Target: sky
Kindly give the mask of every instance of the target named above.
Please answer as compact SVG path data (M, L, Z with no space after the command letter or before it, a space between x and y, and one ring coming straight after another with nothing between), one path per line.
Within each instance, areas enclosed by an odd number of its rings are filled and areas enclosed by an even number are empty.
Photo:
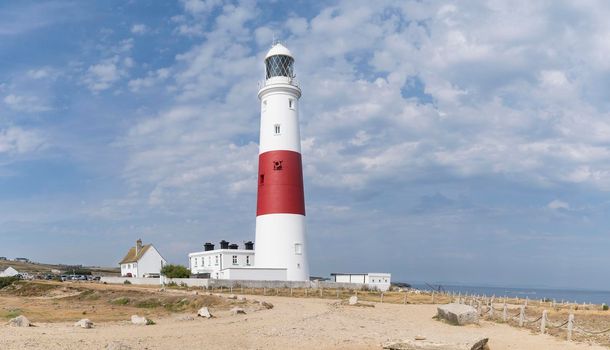
M204 242L226 240L239 243L254 239L259 125L258 87L264 76L263 58L275 38L282 41L295 55L295 69L302 92L300 115L311 275L326 276L332 272L391 272L393 280L522 286L547 286L610 289L607 277L610 264L610 44L610 3L603 1L346 1L222 1L218 0L146 1L53 1L0 1L0 256L27 257L40 262L115 266L138 237L154 245L169 262L187 264L187 253L201 250Z

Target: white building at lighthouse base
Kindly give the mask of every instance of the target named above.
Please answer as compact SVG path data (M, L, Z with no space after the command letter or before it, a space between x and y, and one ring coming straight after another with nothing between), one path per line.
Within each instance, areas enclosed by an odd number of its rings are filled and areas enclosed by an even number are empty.
M189 253L189 269L192 275L199 278L221 279L228 280L275 281L287 281L287 268L261 268L255 266L255 254L251 242L247 242L244 249L239 249L238 244L229 244L229 242L223 241L220 243L221 249L214 249L214 245L207 243L204 246L204 251Z

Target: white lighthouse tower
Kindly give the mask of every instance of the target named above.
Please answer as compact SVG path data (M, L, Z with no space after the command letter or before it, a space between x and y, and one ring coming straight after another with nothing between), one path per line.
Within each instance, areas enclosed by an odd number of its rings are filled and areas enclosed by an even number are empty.
M266 79L258 94L261 104L261 116L256 231L256 267L286 269L286 278L290 281L309 281L309 270L307 258L304 197L300 134L298 115L298 102L302 92L294 80L294 57L286 47L278 43L273 46L265 57Z

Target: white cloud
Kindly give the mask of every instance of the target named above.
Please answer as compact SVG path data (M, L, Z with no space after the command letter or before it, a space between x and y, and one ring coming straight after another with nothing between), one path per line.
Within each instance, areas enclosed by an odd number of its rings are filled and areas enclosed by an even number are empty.
M35 113L42 112L46 112L52 110L52 108L44 103L38 98L34 96L22 96L20 95L10 94L5 96L3 100L6 105L13 110L22 112Z
M150 30L149 29L146 25L142 24L134 24L131 28L131 33L141 35L146 33Z
M566 202L559 200L556 199L548 203L547 207L554 210L560 209L569 210L570 208L569 204Z
M170 77L170 70L166 68L161 68L154 71L148 72L146 77L134 79L129 81L128 86L132 92L138 92L143 89L153 87L159 83L164 81Z
M17 127L9 127L4 129L0 129L0 154L4 154L15 155L29 153L41 149L44 145L44 139L38 132Z

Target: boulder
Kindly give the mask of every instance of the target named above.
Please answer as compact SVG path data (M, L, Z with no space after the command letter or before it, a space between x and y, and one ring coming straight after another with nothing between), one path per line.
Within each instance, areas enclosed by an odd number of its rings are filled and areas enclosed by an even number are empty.
M356 305L358 302L358 297L354 295L349 298L349 302L348 300L349 305Z
M74 324L75 327L79 327L87 329L89 329L93 327L93 322L88 319L81 319Z
M227 299L229 299L236 300L237 298L237 296L232 294L231 293L228 297L227 295Z
M151 325L155 323L151 320L145 317L137 316L139 315L133 315L132 314L131 319L132 324L139 325Z
M214 316L208 311L210 310L206 307L202 307L202 308L198 310L198 316L206 318L211 318Z
M176 318L179 321L193 321L195 318L193 316L189 315L181 315Z
M451 303L451 304L442 305L437 308L437 318L446 321L451 324L456 325L478 324L478 314L475 308L467 305Z
M114 341L112 342L107 344L105 348L105 350L129 350L133 349L129 346L118 341Z
M237 307L235 307L230 310L230 311L232 315L245 314L246 314L245 310L243 308Z
M413 341L409 340L402 342L391 342L382 345L383 349L392 350L489 350L488 341L487 337L476 342L468 344L464 343L460 344L456 343L449 344L445 343L440 343L425 341Z
M32 325L28 319L25 316L21 315L11 319L10 319L8 324L13 327L28 327L32 326Z
M266 309L271 309L275 306L272 304L264 301L260 301L259 304Z

